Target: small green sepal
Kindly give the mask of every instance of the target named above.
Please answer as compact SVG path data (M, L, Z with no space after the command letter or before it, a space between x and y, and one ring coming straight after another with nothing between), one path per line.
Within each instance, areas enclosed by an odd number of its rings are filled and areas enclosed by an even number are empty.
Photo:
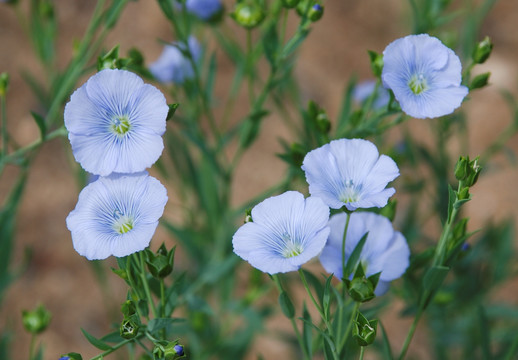
M478 43L473 51L472 56L473 61L477 64L481 64L485 62L489 57L491 53L493 48L493 44L491 40L487 35L483 40Z

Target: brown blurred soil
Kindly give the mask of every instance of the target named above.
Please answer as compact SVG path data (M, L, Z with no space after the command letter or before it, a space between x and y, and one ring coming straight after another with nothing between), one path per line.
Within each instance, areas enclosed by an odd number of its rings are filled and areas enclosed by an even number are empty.
M66 141L55 140L42 147L30 172L17 224L13 269L21 267L26 247L32 250L32 261L8 291L0 310L0 328L13 330L12 347L14 359L27 359L29 337L21 328L20 314L23 309L31 309L41 302L51 311L53 318L50 327L39 339L45 344L45 359L57 359L61 352L78 351L87 359L98 353L84 338L79 329L83 328L94 334L107 334L111 322L120 320L112 317L127 291L124 284L107 270L106 292L101 292L89 262L75 252L64 220L75 205L79 191L71 171L69 150ZM325 15L315 27L301 50L296 71L305 99L314 99L327 110L331 118L336 117L344 88L350 76L356 74L359 79L371 78L367 49L382 52L387 43L410 32L406 2L394 0L335 0L325 3ZM503 0L498 2L484 23L482 35L489 35L495 44L493 56L478 71L491 71L491 86L470 95L470 100L464 105L469 119L469 154L474 157L491 142L508 124L512 115L499 93L503 88L516 94L518 87L518 33L516 29L518 0ZM38 129L29 115L30 110L38 110L36 102L20 75L20 71L26 69L37 75L43 71L34 59L30 44L16 20L15 13L5 5L0 4L0 72L10 72L11 80L8 102L9 131L20 145L26 145L38 138ZM289 136L288 131L275 117L269 117L266 122L260 139L244 157L235 179L234 199L237 204L275 183L283 176L286 166L274 155L281 150L277 138ZM471 228L477 229L490 219L518 218L518 192L515 187L518 182L518 168L510 166L505 158L499 157L493 166L482 176L473 191L474 199L467 205ZM120 21L105 43L107 48L120 43L123 55L131 47L138 47L150 62L157 58L162 49L156 39L172 40L169 26L154 1L142 0L129 4ZM56 6L59 19L59 52L62 65L70 58L73 40L80 37L93 10L92 2L84 1L56 0ZM385 314L383 320L389 331L395 352L401 347L411 321L399 318L400 303ZM268 359L285 359L290 357L287 346L266 333L256 343L249 359L255 359L258 349ZM414 359L427 359L426 334L419 330L409 352ZM17 169L9 167L0 179L0 200L3 201L17 174ZM231 74L229 65L222 57L222 75L216 86L223 95L228 88ZM410 125L413 132L425 142L430 128L425 121L412 120ZM498 295L517 303L518 285L514 283L505 286ZM282 319L268 321L268 328L290 329L290 324ZM152 242L173 244L162 229ZM518 153L518 137L513 137L507 144ZM172 198L165 213L174 213L175 202ZM292 31L296 25L296 18L291 16L288 27ZM106 268L115 264L112 258L101 265Z

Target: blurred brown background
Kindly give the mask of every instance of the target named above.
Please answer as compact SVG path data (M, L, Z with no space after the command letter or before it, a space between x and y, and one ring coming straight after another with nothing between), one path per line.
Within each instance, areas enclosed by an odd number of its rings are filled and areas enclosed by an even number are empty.
M32 168L18 218L14 253L13 270L20 266L26 246L34 251L30 265L9 289L0 312L0 328L13 330L12 347L13 359L27 359L29 336L21 329L21 311L43 303L53 315L50 327L39 339L45 344L45 359L57 359L60 353L75 351L88 358L99 353L84 338L79 329L84 328L93 334L100 335L108 332L113 312L105 306L117 307L124 297L126 289L121 280L107 271L108 299L99 289L91 267L86 260L75 252L64 220L75 205L79 191L70 170L70 155L65 140L55 140L42 147ZM301 50L296 71L305 99L314 99L326 108L331 118L337 115L343 90L350 76L357 73L359 79L371 78L367 52L368 48L381 53L387 44L411 31L408 2L399 0L330 0L325 3L325 15L316 25ZM488 34L494 42L494 52L487 63L477 68L476 72L491 71L491 86L470 95L470 100L463 105L469 120L470 155L474 157L492 141L510 122L511 114L498 92L503 88L517 94L518 84L518 0L500 0L494 7L484 23L480 38ZM11 76L8 106L9 131L20 145L28 144L38 138L39 132L28 111L37 110L37 102L19 74L20 70L29 69L34 75L43 71L35 60L31 46L17 20L15 12L8 6L0 4L0 72L8 72ZM122 55L131 47L137 47L144 53L148 63L157 58L163 48L155 39L173 40L170 28L154 0L141 0L129 4L120 21L106 42L106 49L120 43ZM471 218L470 227L477 228L489 219L501 219L517 215L518 192L515 187L518 180L518 170L501 157L481 178L473 190L474 198L468 206L468 214ZM282 176L286 166L274 155L281 149L276 138L287 135L287 131L273 116L266 120L262 136L243 160L236 179L235 201L239 202L277 182ZM62 65L70 59L73 41L83 34L93 9L93 1L56 0L55 4L59 20L59 36L58 47ZM264 336L257 345L268 359L287 359L286 346ZM408 321L396 320L397 308L385 316L391 327L401 329L390 335L396 349L400 348L409 325ZM0 201L4 201L8 189L12 186L17 170L9 166L0 179ZM426 358L426 350L421 346L424 335L419 332L410 352L417 358ZM496 296L508 296L517 304L518 287L516 283L505 286ZM428 127L424 120L410 120L417 135L426 138ZM216 87L225 94L231 71L223 71ZM172 243L160 229L153 243L160 243L165 238L169 247ZM517 136L508 143L518 152ZM296 18L291 17L288 25L292 31L296 25ZM172 212L173 198L165 212ZM104 262L104 267L114 263L111 259ZM226 22L232 27L232 21L227 17Z

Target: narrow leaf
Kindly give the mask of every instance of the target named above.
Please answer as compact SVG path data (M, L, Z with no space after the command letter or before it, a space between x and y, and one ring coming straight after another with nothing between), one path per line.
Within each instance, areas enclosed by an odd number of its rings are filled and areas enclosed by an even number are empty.
M342 277L345 279L350 277L348 276L353 272L355 267L359 260L361 252L367 239L369 233L367 231L362 237L354 249L346 264L345 269L345 275L344 273Z
M81 328L81 330L88 341L95 347L100 350L105 351L110 350L113 348L111 346L107 344L103 341L96 338L85 330Z

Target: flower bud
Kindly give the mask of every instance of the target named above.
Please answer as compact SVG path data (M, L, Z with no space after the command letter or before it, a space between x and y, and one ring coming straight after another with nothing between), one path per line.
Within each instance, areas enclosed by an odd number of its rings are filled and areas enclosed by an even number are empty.
M488 81L490 76L490 72L485 72L487 73L480 74L474 77L469 86L470 90L478 89L484 87L488 84Z
M373 73L376 77L380 77L382 73L384 63L383 60L383 55L378 53L374 51L369 50L368 53L369 55L371 68Z
M136 314L136 307L133 301L132 300L128 300L122 304L121 307L121 311L124 316L124 317L128 317L132 315Z
M4 73L6 72L0 74L0 96L4 96L6 95L9 83L9 77L8 73Z
M82 356L78 353L71 352L71 353L64 354L57 360L83 360Z
M457 163L456 163L454 172L456 179L460 181L466 179L469 169L469 158L463 157L465 156L460 156L460 157Z
M146 250L147 259L146 261L148 268L150 272L154 277L158 279L162 279L169 275L173 271L174 263L174 258L175 248L174 246L170 252L167 251L163 243L154 255L151 250Z
M379 280L380 273L375 274L367 278L364 271L362 264L360 263L357 268L354 275L352 280L346 279L344 281L347 287L350 297L357 302L366 302L373 299L375 296L374 291Z
M477 181L480 173L482 169L480 165L478 163L478 157L471 161L470 160L469 167L469 174L466 180L465 181L465 185L469 187L471 187L476 184Z
M282 4L285 8L292 8L296 7L299 3L300 0L281 0Z
M331 123L325 111L321 110L317 116L315 120L316 120L316 124L319 131L323 134L328 134L331 128Z
M464 187L458 192L457 197L458 200L465 200L469 199L470 194L469 193L469 187Z
M359 311L353 328L353 337L356 339L359 346L367 346L373 343L376 337L377 328L378 320L374 320L368 321Z
M138 334L139 326L140 328L138 317L137 315L133 315L128 317L124 317L124 319L121 323L120 328L120 336L125 339L131 339L135 338Z
M321 19L323 15L324 11L324 7L321 5L317 3L310 8L310 9L308 13L308 18L313 22L315 22Z
M32 334L38 334L42 332L46 329L50 322L51 316L50 312L45 309L41 304L35 310L29 311L25 311L27 310L22 311L22 321L24 326L26 330Z
M255 27L259 25L265 18L265 14L262 8L259 4L253 3L246 3L242 2L237 4L234 10L230 15L238 24L246 28L250 29Z
M477 64L481 64L485 62L489 57L492 51L493 45L489 37L486 36L481 42L479 42L473 51L472 56L473 61Z
M251 213L251 209L247 209L246 212L244 223L253 222L253 219Z

